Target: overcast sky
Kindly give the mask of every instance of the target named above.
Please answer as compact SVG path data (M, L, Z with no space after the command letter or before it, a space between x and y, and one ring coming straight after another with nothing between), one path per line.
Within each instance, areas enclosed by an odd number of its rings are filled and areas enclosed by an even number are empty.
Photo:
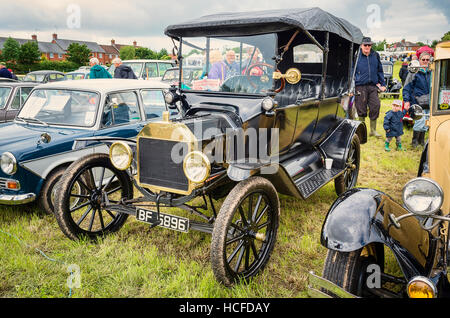
M358 26L366 36L371 36L373 40L378 41L385 39L389 42L399 41L404 38L410 41L420 41L425 42L441 38L445 32L450 31L450 0L397 0L393 1L377 0L319 0L315 1L283 0L241 0L237 1L217 0L125 0L121 1L87 0L0 0L1 7L0 36L10 36L20 38L29 38L35 33L40 41L51 41L52 33L57 33L59 38L93 41L103 44L109 44L112 38L121 44L130 44L135 40L141 45L156 50L163 48L171 49L172 43L163 33L166 26L195 18L203 15L224 12L234 12L288 8L319 7Z

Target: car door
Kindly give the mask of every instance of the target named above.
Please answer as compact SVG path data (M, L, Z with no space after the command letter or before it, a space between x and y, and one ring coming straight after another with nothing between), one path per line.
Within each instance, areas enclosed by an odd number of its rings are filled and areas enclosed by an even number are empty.
M128 138L133 138L138 134L145 124L143 120L144 117L141 112L140 101L139 102L138 92L133 90L127 91L114 92L107 95L105 101L101 115L100 129L94 134L97 136L106 136Z

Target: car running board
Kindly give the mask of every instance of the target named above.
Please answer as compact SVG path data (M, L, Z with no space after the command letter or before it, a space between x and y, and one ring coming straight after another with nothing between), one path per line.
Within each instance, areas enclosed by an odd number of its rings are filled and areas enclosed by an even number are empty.
M334 168L328 169L323 167L295 181L295 183L300 192L305 199L312 195L314 193L329 182L334 179L343 172L343 170Z

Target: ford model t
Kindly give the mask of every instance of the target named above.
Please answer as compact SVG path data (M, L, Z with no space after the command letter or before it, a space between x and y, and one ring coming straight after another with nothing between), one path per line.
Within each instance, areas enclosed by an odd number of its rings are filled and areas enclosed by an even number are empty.
M355 185L358 177L360 158L360 143L365 143L367 138L365 124L347 119L342 104L348 101L352 79L352 58L362 38L360 30L349 23L318 8L210 15L166 28L165 34L172 38L180 67L179 83L166 92L165 98L168 109L162 120L146 125L136 139L103 138L78 140L75 147L102 141L110 146L109 157L102 154L90 155L79 160L68 168L59 186L55 211L59 226L69 238L74 239L84 236L94 237L119 230L129 215L153 227L159 226L184 232L196 230L212 234L210 259L217 279L226 285L254 276L267 264L276 240L280 213L279 193L305 199L332 180L339 195ZM203 76L191 83L189 91L183 89L183 60L191 54L203 55ZM179 112L179 119L169 119L169 112ZM74 193L75 184L81 185L83 191ZM175 217L173 207L178 207L180 212ZM136 198L134 188L141 194Z
M331 207L323 225L321 243L329 249L324 267L323 278L310 274L312 293L316 296L329 295L347 297L357 296L366 297L402 297L419 298L450 297L450 287L447 276L448 256L448 225L450 221L450 106L450 42L443 42L436 46L431 95L431 114L428 121L430 137L422 155L417 178L411 180L404 186L402 195L403 205L398 204L385 193L371 189L352 189L340 196ZM399 268L395 276L391 263L389 272L385 272L385 252L389 249L393 252ZM421 111L420 106L415 105L415 116Z

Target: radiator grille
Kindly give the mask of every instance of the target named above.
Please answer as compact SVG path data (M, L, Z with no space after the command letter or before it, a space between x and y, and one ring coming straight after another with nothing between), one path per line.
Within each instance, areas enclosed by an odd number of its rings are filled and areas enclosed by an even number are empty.
M179 190L184 191L188 191L189 187L189 182L184 173L183 168L183 162L176 163L172 160L171 155L173 147L180 142L149 138L139 138L139 152L138 156L139 172L139 182L146 185Z

